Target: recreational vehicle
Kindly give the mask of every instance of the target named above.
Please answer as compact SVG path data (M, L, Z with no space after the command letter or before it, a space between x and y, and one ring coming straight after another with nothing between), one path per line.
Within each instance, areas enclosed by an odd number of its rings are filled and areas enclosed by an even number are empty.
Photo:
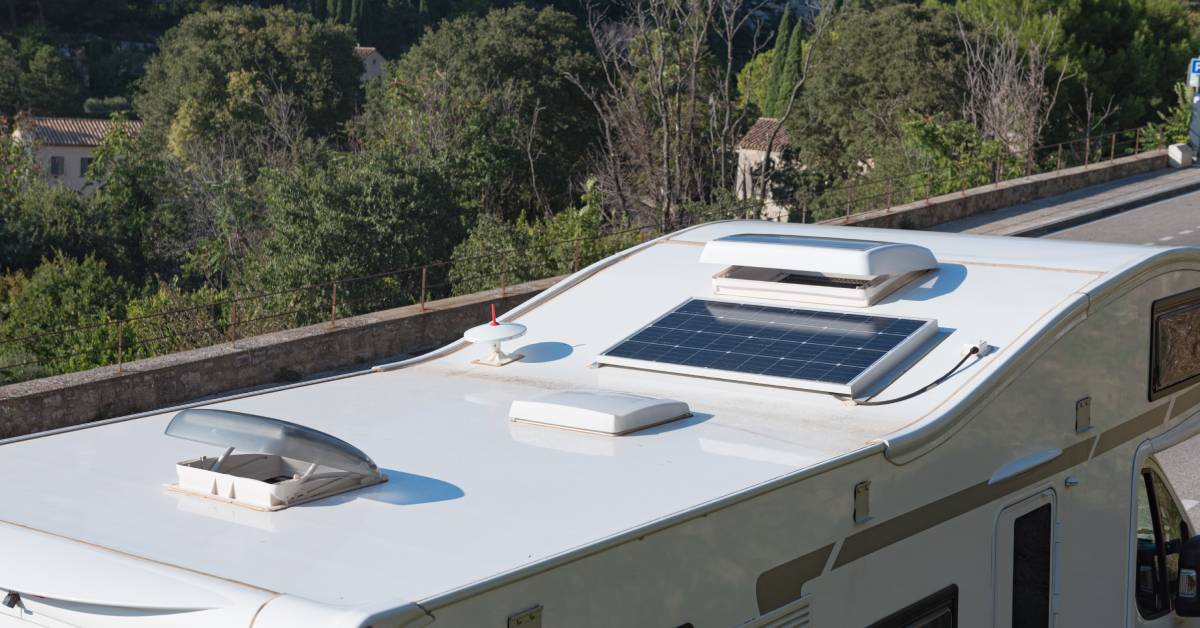
M604 259L493 320L485 310L462 340L420 357L336 377L12 440L0 445L0 626L499 627L1064 627L1197 625L1200 539L1154 454L1200 433L1200 250L731 220L684 229Z

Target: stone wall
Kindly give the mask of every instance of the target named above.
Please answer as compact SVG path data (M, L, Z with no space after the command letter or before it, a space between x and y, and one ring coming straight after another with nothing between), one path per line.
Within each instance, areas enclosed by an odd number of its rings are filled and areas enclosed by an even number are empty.
M487 319L487 304L494 302L501 312L513 308L558 281L557 277L508 288L504 296L495 290L427 303L427 311L410 306L339 320L335 328L324 324L243 339L230 343L128 363L119 372L117 367L106 367L0 387L0 439L166 407L205 397L256 387L290 382L322 372L348 368L440 346L458 338L462 331ZM1166 167L1168 158L1165 149L1093 165L1018 179L828 222L876 227L920 228Z
M887 228L923 229L954 220L1073 191L1086 187L1168 167L1167 150L1152 151L1087 166L1082 166L1020 178L943 195L903 205L826 220L825 224L832 224Z
M503 296L496 290L429 302L423 312L418 304L339 320L333 328L327 323L251 337L234 342L127 363L121 368L109 366L0 387L0 439L166 407L208 396L260 386L293 382L312 374L364 365L399 355L437 348L459 338L465 329L488 320L490 303L495 303L499 312L507 311L557 282L559 277L507 287Z

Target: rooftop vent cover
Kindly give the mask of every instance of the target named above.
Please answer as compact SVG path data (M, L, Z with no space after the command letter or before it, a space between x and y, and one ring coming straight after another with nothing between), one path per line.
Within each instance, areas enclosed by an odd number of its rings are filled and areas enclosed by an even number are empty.
M809 237L779 234L737 234L712 240L705 245L700 262L728 266L713 277L714 292L718 294L845 305L864 307L871 305L918 276L937 267L937 261L928 249L916 245L863 240Z
M386 477L368 456L348 443L326 433L278 419L219 409L189 409L177 413L164 431L168 436L224 447L224 451L217 459L206 456L177 463L178 483L167 487L172 490L230 502L256 509L271 511L386 481ZM256 453L232 454L237 449Z
M513 402L510 408L510 418L514 421L616 436L643 429L691 416L689 406L683 402L618 392L569 390L551 393L533 400L518 400Z

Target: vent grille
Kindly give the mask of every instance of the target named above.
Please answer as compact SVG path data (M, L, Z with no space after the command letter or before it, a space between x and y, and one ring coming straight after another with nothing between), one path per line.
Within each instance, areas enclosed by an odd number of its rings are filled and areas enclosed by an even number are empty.
M844 288L861 289L866 287L873 282L869 279L845 278L793 273L785 276L778 281L781 283L803 285L822 286L836 288Z

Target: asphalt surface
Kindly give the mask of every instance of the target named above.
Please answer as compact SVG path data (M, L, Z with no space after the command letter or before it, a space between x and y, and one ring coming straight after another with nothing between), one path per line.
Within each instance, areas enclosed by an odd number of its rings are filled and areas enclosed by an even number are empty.
M1200 192L1193 192L1145 206L1046 236L1050 238L1099 241L1161 246L1200 245ZM1159 454L1157 457L1194 523L1200 525L1200 437L1195 437Z

